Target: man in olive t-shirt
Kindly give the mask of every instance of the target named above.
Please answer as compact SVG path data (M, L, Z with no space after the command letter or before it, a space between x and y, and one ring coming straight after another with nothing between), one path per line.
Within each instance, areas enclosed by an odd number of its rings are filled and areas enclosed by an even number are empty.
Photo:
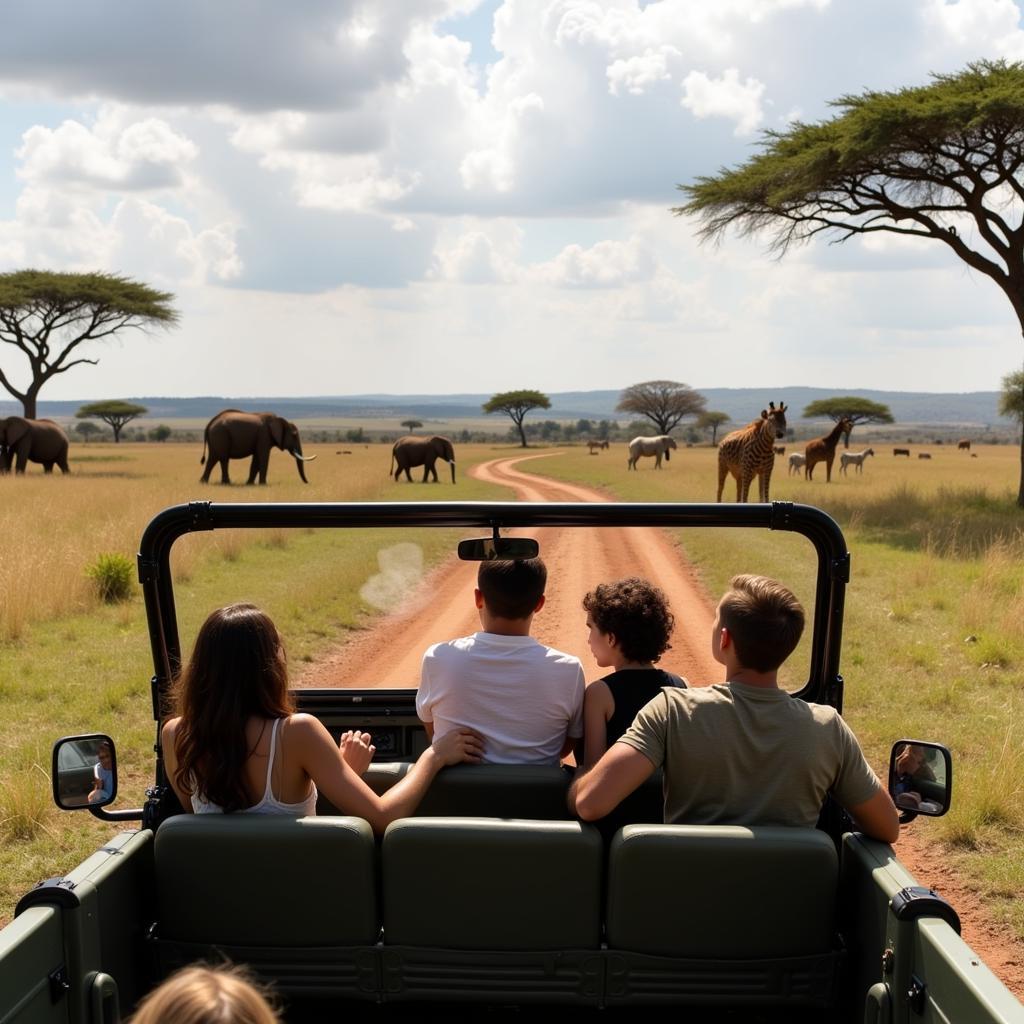
M852 732L833 708L799 701L778 687L777 670L797 645L804 625L804 611L792 593L773 580L756 576L737 576L720 603L712 631L712 654L726 668L726 683L683 690L666 689L641 710L630 729L605 754L591 770L579 772L570 790L569 805L584 821L604 817L657 768L665 768L665 819L667 823L815 826L825 794L830 790L866 834L890 843L898 837L898 815L890 797L867 764Z

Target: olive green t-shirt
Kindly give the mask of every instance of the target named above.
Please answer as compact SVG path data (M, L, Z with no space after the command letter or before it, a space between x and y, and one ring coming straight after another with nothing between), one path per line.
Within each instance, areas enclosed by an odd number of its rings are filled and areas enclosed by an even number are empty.
M850 729L833 707L802 702L783 691L734 682L689 689L666 688L640 711L629 730L617 741L628 744L664 770L665 823L815 826L827 790L847 809L872 798L881 787Z

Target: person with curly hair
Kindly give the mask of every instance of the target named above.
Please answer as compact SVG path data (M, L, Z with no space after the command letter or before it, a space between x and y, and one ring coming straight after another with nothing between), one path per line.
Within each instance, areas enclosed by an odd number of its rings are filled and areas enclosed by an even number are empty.
M666 686L687 686L681 677L657 668L655 664L670 647L669 640L674 627L674 618L663 591L643 578L631 577L598 586L584 597L583 606L587 613L588 643L599 667L615 669L612 673L587 685L584 702L584 764L589 767L596 763L608 748L629 728L638 712Z

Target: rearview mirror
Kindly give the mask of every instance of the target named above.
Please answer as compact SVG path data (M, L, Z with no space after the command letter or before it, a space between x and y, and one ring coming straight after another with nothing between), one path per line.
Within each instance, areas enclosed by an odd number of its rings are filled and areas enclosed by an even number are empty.
M537 557L539 553L539 545L536 540L528 538L486 537L460 541L458 545L458 557L462 560L476 561L499 560L523 560Z
M949 750L941 744L925 741L903 739L896 742L891 750L888 790L905 821L919 814L929 816L943 816L951 806L952 784L952 759Z
M113 740L105 734L89 734L62 738L54 744L52 762L52 783L54 800L58 807L67 810L105 807L114 801L117 791L116 749Z

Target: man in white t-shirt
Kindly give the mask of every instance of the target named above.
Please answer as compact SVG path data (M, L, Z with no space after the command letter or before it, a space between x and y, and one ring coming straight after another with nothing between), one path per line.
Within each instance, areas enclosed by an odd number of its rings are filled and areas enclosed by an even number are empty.
M545 646L529 635L533 617L543 606L546 575L544 563L538 559L485 561L480 564L475 600L483 629L473 635L430 646L424 655L416 708L430 739L460 727L470 727L484 735L483 761L492 764L558 764L582 735L582 709L585 681L579 659Z

